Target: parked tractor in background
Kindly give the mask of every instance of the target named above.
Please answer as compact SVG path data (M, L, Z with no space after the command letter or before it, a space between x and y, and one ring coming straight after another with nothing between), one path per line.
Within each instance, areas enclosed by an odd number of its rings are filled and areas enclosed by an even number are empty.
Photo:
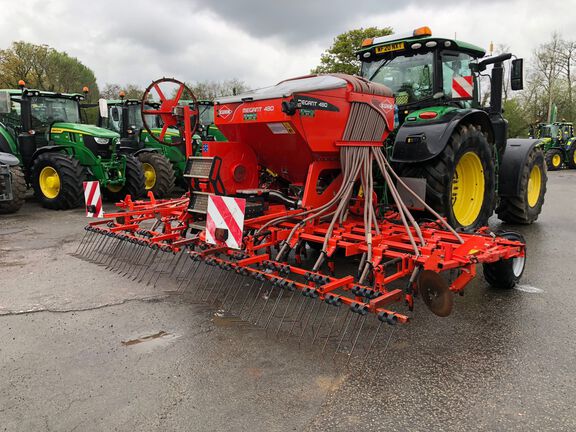
M545 196L547 176L541 141L533 139L507 139L507 122L502 115L503 62L513 58L509 53L486 58L484 49L464 42L434 36L428 27L422 27L406 36L394 35L365 40L357 54L362 64L361 75L368 80L387 85L394 93L397 106L399 126L387 141L388 153L398 170L414 189L420 191L432 208L446 216L451 225L465 229L472 229L485 225L495 209L499 218L505 222L527 224L536 220L541 211ZM490 107L481 107L479 101L479 75L492 64ZM523 85L522 59L512 60L511 77L511 90L520 90Z
M0 99L4 101L0 109L0 150L15 155L19 160L24 172L27 183L33 187L36 196L44 207L54 209L67 209L79 206L83 200L83 181L88 180L98 180L107 199L115 201L122 199L128 194L134 197L144 196L144 177L141 163L131 155L118 155L117 148L119 140L118 134L96 126L81 124L80 117L80 101L84 99L83 94L64 94L28 89L22 81L20 90L0 90Z
M25 202L26 184L24 176L18 158L12 154L0 152L0 214L14 213L20 209Z
M558 170L564 165L569 168L576 169L576 137L574 134L574 127L572 123L566 122L555 122L551 123L539 123L532 129L530 134L532 138L536 138L541 140L541 148L544 153L547 166L549 170Z
M187 188L183 179L183 175L186 164L184 145L180 140L180 134L177 128L168 127L164 130L160 117L156 115L142 115L142 104L140 100L126 99L121 91L119 99L104 101L107 108L107 117L100 115L98 121L98 126L120 133L120 152L134 155L139 159L143 166L146 190L153 192L156 197L163 198L167 197L172 193L175 183ZM201 154L201 141L225 141L224 137L214 124L213 103L209 101L198 101L199 123L194 139L196 153ZM157 103L152 102L144 106L144 110L158 107ZM180 104L184 105L192 102L187 100L181 100Z

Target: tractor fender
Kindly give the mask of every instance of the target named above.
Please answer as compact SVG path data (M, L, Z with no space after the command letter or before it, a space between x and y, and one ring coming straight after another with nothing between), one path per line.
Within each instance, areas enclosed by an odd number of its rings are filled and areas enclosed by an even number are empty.
M143 148L133 153L135 156L142 153L160 153L160 149L154 148Z
M498 179L498 194L501 196L517 196L521 193L520 186L522 174L522 168L525 166L528 156L534 147L541 145L542 140L536 139L508 139L506 145L503 155L500 161Z
M472 124L480 126L483 132L488 135L488 141L493 143L494 137L494 132L488 115L485 111L474 109L467 109L465 110L457 110L446 113L439 120L416 123L405 122L399 129L395 139L391 160L394 162L409 163L415 163L424 162L432 159L444 151L453 132L459 124Z
M10 166L16 166L20 163L18 158L12 154L10 153L0 152L0 164L2 164Z
M50 145L48 146L43 146L39 148L34 152L32 157L31 160L33 161L40 155L46 153L57 152L61 152L65 150L67 148L73 146L59 145Z

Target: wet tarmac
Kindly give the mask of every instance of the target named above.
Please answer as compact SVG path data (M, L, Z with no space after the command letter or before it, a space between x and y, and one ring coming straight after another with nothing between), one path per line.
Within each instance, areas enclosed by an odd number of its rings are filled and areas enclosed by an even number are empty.
M21 213L0 218L0 324L0 430L116 431L215 430L261 431L438 430L576 430L576 302L571 292L576 288L574 249L576 242L576 171L550 172L545 208L537 224L515 228L527 238L528 264L520 286L510 291L493 290L479 276L456 303L450 318L434 317L419 300L411 322L403 326L383 326L368 357L357 354L349 363L346 354L323 353L316 347L300 343L298 337L275 337L276 331L268 331L222 312L219 304L206 305L195 301L206 292L179 292L161 279L157 287L135 282L73 256L86 221L81 210L52 213L29 200ZM509 228L494 221L494 228ZM278 315L287 299L281 299Z

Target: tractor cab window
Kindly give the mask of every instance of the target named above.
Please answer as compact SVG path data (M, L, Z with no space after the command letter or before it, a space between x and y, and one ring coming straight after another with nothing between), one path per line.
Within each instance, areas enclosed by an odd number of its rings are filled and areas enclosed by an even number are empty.
M204 126L209 126L213 124L214 122L214 109L212 105L199 105L198 110L199 108L199 123Z
M18 131L21 129L21 104L19 100L11 100L11 109L10 113L0 114L0 122L10 130L11 130L14 136L16 136Z
M367 79L387 86L394 92L397 105L403 105L416 103L425 99L430 99L433 94L433 70L434 56L433 51L421 54L408 56L402 55L370 62L364 62L362 66L362 76Z
M79 110L77 101L70 99L65 99L46 97L31 97L31 103L32 125L33 129L39 131L46 131L49 126L53 123L58 122L81 123Z
M454 52L444 52L441 54L443 91L445 95L452 99L472 100L474 95L473 87L475 86L473 75L470 66L471 57L467 54Z

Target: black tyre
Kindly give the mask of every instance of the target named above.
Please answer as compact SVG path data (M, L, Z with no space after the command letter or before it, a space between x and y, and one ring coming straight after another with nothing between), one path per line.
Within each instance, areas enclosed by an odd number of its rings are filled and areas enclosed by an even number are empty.
M543 153L540 149L534 147L527 157L527 161L522 169L520 184L521 193L517 196L501 196L499 204L496 210L498 217L504 222L516 224L529 224L535 222L541 212L545 197L547 181L547 170Z
M572 169L576 169L576 139L574 139L571 144L567 151L567 161L568 167Z
M483 271L485 280L492 286L499 289L510 289L517 285L524 271L526 256L524 257L498 261L490 264L483 264ZM500 236L512 240L519 241L525 243L525 240L521 234L514 232L503 232L497 234Z
M175 174L171 163L164 155L153 152L142 152L137 156L142 165L144 173L146 191L152 191L155 197L162 198L168 197L173 191L175 183Z
M558 170L561 168L563 161L563 152L558 149L551 149L546 152L545 159L548 170L553 171Z
M492 147L480 129L472 125L460 125L452 135L444 151L438 156L432 160L421 164L404 164L401 168L401 176L406 177L426 178L426 202L435 210L442 215L447 217L448 222L454 227L460 227L467 230L473 230L486 225L494 210L495 194L495 171Z
M143 198L146 194L143 167L139 160L130 155L126 155L126 166L125 177L126 179L125 184L121 187L116 187L110 186L103 191L107 199L114 202L117 202L124 199L126 195L130 195L132 199L138 199Z
M39 155L33 163L31 179L35 195L43 207L58 210L69 209L78 207L83 202L83 183L85 179L85 172L79 161L65 154L59 153L45 153Z
M16 212L22 207L25 201L25 196L27 189L25 178L21 168L17 166L10 167L11 177L12 200L0 202L0 214L7 214Z

